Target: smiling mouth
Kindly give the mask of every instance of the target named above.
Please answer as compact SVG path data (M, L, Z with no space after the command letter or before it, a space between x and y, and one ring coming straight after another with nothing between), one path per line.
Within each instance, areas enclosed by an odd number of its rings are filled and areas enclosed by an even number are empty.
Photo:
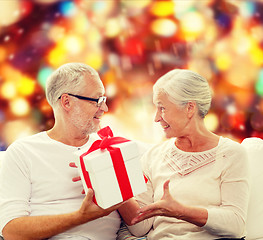
M164 129L166 129L170 127L169 125L166 125L161 127Z

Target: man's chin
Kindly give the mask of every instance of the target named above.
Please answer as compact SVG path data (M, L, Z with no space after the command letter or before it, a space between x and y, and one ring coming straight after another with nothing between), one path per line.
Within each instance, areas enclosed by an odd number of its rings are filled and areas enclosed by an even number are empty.
M100 129L100 124L93 124L90 129L90 134L93 133L95 133L99 131Z

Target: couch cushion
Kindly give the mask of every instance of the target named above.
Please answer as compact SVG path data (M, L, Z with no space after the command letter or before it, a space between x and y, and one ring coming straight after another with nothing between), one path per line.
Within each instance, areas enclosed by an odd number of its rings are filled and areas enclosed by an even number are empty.
M248 153L250 173L251 180L250 193L250 197L248 209L247 226L247 235L246 240L250 240L263 239L263 193L262 189L263 181L263 140L259 138L247 138L243 140L242 144L246 149Z

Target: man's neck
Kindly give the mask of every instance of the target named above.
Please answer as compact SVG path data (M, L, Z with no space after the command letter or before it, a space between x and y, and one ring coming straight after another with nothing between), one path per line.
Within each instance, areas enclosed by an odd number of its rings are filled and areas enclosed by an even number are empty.
M47 135L54 140L61 142L67 145L79 147L84 145L84 144L88 142L89 138L89 135L85 136L76 135L72 133L69 131L61 131L57 129L55 127L47 131Z

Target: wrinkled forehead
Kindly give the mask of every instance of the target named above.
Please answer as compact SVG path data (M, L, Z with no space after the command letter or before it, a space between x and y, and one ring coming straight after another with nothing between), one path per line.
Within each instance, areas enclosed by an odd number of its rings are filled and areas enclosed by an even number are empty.
M158 91L154 91L153 94L153 102L155 106L156 104L156 106L161 104L163 102L164 98L167 98L167 93L166 95L163 91L157 90Z

